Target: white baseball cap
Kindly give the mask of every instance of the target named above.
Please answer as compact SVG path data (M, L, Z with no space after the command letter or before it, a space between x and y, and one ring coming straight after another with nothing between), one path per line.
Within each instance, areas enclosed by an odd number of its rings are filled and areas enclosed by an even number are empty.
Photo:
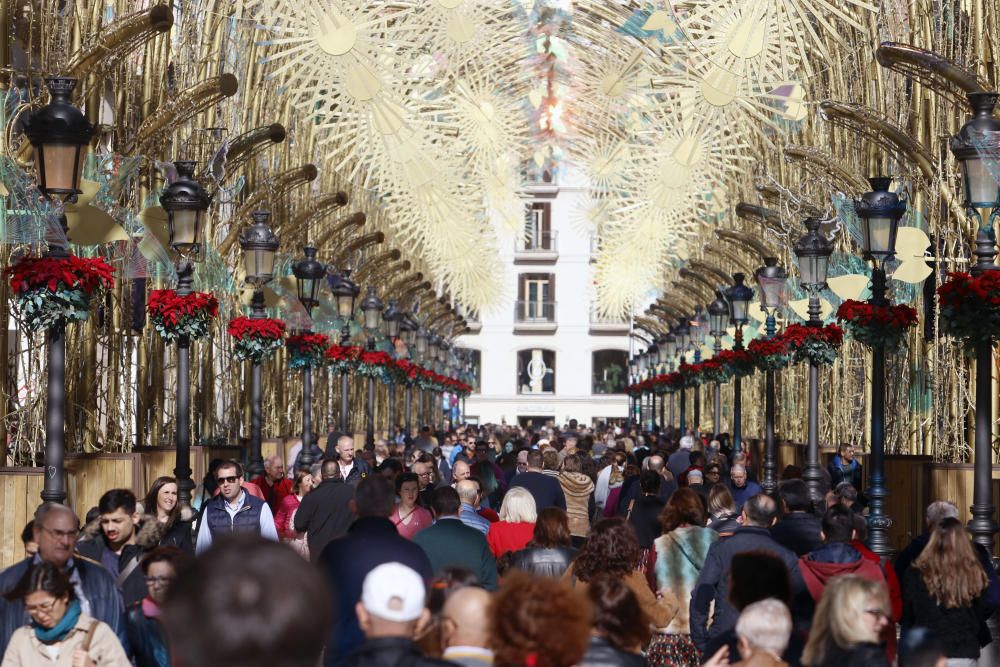
M401 622L410 622L419 618L425 606L426 589L423 580L419 574L411 568L398 562L389 562L376 567L364 578L361 601L365 609L374 616L388 621Z

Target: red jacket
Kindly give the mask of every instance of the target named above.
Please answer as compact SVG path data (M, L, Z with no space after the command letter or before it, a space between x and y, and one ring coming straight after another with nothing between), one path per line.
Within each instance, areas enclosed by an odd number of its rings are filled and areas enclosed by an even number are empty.
M498 558L508 551L517 551L525 547L533 537L534 523L520 522L516 523L503 521L490 524L487 540L494 557Z
M802 557L799 561L800 570L804 581L812 597L818 602L828 582L835 577L848 574L856 575L869 580L885 583L885 579L878 565L863 557L850 544L830 543L813 552Z
M283 499L292 494L292 480L283 477L272 486L267 481L266 476L262 475L253 479L252 483L260 489L263 495L263 499L266 501L272 512L272 516L276 515Z

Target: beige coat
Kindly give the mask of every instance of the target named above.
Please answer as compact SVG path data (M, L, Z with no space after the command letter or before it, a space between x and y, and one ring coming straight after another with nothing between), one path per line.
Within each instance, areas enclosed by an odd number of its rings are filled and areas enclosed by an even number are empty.
M38 640L32 626L22 626L13 633L0 667L34 667L38 666L71 667L73 650L82 644L94 619L82 613L76 625L66 638L54 646L58 646L58 657L55 661L51 659L45 645ZM99 621L88 652L90 658L99 667L130 667L131 664L117 638L109 626Z

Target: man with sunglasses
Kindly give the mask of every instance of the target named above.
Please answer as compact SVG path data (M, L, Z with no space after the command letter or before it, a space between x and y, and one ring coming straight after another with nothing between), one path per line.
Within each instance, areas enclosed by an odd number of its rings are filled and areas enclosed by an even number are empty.
M205 504L199 527L195 548L196 554L200 554L211 546L214 540L233 534L256 535L275 541L279 540L271 511L266 502L247 493L242 487L243 479L243 468L238 462L230 460L223 463L216 469L216 479L221 492Z
M79 530L79 519L71 509L62 504L47 502L39 506L34 515L33 536L39 548L36 554L0 572L0 594L10 591L21 579L31 566L44 561L53 564L69 575L76 597L80 602L82 612L107 624L114 630L126 653L130 654L126 630L126 615L124 606L114 578L101 564L74 553ZM16 629L30 621L22 600L0 602L0 656L5 652L10 638Z

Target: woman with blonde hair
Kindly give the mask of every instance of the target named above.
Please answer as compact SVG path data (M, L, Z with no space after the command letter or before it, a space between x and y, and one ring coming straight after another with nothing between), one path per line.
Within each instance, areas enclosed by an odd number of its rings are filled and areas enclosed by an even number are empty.
M532 539L537 518L537 512L534 498L526 488L517 486L509 489L505 496L499 513L500 521L490 524L487 540L493 554L497 558L508 552L515 552L524 548Z
M885 584L865 579L855 575L844 575L831 580L826 587L817 607L809 637L802 656L802 663L808 667L889 667L885 651L878 643L880 634L890 620L890 607Z
M904 608L901 624L904 634L916 626L924 627L942 641L950 667L974 666L980 656L980 629L991 611L986 604L984 594L988 584L987 576L977 556L966 528L956 518L947 518L937 524L931 531L929 542L904 576L903 589Z

